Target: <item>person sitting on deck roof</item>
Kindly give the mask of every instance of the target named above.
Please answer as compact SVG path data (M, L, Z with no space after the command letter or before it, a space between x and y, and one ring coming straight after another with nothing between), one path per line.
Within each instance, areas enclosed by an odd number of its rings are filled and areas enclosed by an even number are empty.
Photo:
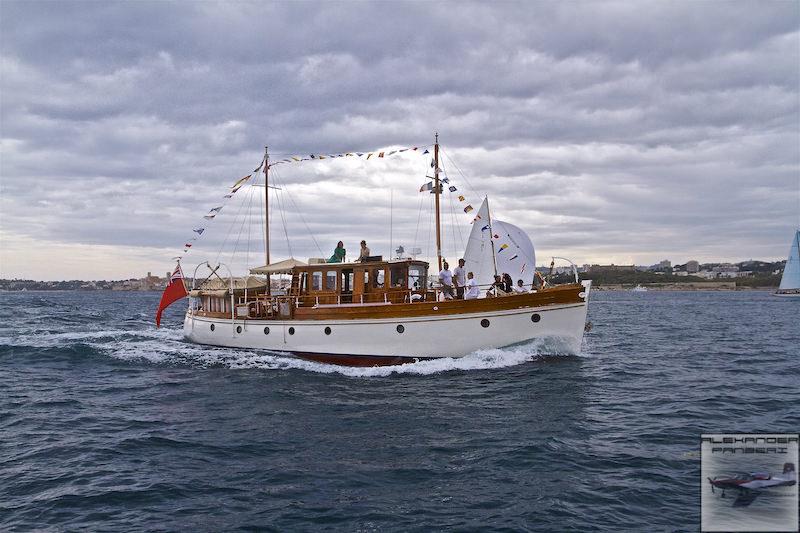
M340 263L345 261L346 251L343 245L343 241L339 241L335 250L332 256L328 259L327 263Z
M358 260L360 262L362 262L367 261L370 256L370 250L367 246L366 240L362 240L360 244L361 246L360 254Z

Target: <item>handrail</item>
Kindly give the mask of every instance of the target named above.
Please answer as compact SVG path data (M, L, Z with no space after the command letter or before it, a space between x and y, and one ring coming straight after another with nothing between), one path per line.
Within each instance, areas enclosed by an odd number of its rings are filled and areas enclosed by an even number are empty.
M576 283L579 283L579 276L578 274L576 265L570 260L566 258L557 256L553 256L552 259L554 260L556 259L560 259L568 262L572 267L572 268Z

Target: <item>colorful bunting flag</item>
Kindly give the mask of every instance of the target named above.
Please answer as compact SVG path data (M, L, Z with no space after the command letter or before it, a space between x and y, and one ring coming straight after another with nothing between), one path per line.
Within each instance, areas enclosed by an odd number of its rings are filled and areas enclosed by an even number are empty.
M232 187L231 185L232 192L236 192L244 183L252 177L252 173L238 180L237 181Z
M380 152L378 155L379 158L383 158L384 156L384 152Z
M508 244L504 244L502 245L501 245L498 251L498 253L499 253L508 248Z
M469 212L473 211L473 207L471 205L467 205L464 209L465 214L466 213L470 213Z
M193 231L199 235L203 235L201 234L203 233L205 228L197 228L193 230Z
M485 231L490 229L490 227L488 223L487 225L483 226L481 230L481 231ZM477 217L476 218L477 220Z
M513 255L510 259L509 257L509 261L512 261L519 257L518 256L516 253L515 255Z
M457 188L455 186L451 185L449 188L450 193L451 192L453 192L457 191Z
M461 200L461 202L465 201L465 197L463 195L459 195L458 198L460 202Z
M433 189L433 182L429 182L420 187L419 192L429 191Z

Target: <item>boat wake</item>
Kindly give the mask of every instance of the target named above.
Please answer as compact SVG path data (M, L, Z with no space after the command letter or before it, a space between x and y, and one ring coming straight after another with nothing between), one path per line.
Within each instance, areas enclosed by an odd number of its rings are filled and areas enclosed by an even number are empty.
M143 362L156 365L214 368L281 370L299 370L327 374L339 374L351 377L382 377L398 374L426 375L452 371L487 370L514 366L537 360L549 359L569 352L564 350L564 346L555 340L539 340L506 348L478 350L462 358L445 358L398 365L377 367L346 367L303 360L286 353L279 352L207 346L186 342L180 329L147 329L136 330L113 330L57 333L43 333L14 337L2 337L0 341L9 348L63 349L87 347L100 354L131 363Z

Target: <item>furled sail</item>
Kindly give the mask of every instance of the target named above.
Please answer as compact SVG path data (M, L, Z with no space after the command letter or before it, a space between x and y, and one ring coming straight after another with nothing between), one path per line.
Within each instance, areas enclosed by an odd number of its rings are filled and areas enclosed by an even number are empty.
M784 270L780 285L779 290L794 289L800 289L800 229L795 234Z
M484 200L475 218L464 255L466 272L472 271L479 286L493 283L496 263L498 274L508 273L515 283L520 279L528 286L532 283L535 271L535 249L529 237L521 228L509 223L490 218L488 199Z

